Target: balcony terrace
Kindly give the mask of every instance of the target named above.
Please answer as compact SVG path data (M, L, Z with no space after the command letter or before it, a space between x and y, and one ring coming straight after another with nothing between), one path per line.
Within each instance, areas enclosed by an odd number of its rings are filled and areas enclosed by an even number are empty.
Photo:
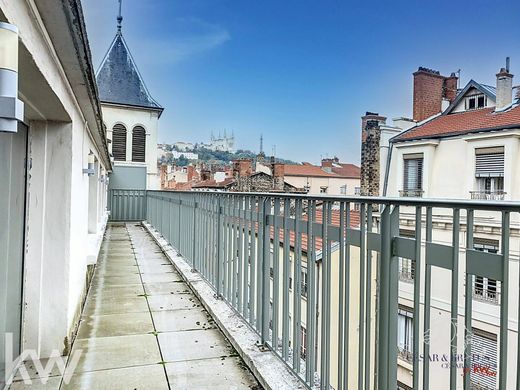
M72 353L79 348L85 352L72 376L71 388L81 388L84 383L139 383L156 388L192 388L208 386L242 388L396 389L398 385L415 389L492 387L502 390L510 389L518 382L518 257L520 204L511 202L443 201L438 200L316 196L277 194L111 190L109 197L112 223L107 229L101 255ZM496 334L497 350L482 372L482 362L472 360L480 347L473 330L483 324ZM493 305L474 298L475 284L465 282L477 277L495 280L500 293ZM499 253L488 253L473 249L474 235L484 231L477 226L484 219L486 231L500 239ZM399 258L413 261L413 278L400 285ZM402 304L411 310L406 335L402 335L397 313ZM400 237L400 222L411 228L410 215L415 216L410 236ZM431 356L440 356L455 364L442 365Z

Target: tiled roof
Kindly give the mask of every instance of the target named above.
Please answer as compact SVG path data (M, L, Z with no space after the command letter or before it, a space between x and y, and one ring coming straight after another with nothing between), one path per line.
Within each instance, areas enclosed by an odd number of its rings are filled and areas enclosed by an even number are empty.
M334 163L333 168L332 166L332 171L338 175L345 178L360 178L360 167L357 166L353 164L338 163Z
M118 32L96 75L100 100L102 102L135 106L162 110L162 108L150 95L133 59L122 35Z
M224 180L220 182L216 182L216 180L212 179L206 180L192 185L192 188L225 188L229 186L235 182L234 178L225 178Z
M499 130L502 128L512 128L518 126L520 129L520 105L503 112L494 112L494 107L456 113L445 114L434 118L423 124L410 129L393 138L394 142L418 139L431 138L436 138L446 136L456 135L488 130Z
M338 177L337 173L331 173L324 171L321 167L313 165L291 165L287 164L284 168L284 172L285 176L301 176L324 177Z

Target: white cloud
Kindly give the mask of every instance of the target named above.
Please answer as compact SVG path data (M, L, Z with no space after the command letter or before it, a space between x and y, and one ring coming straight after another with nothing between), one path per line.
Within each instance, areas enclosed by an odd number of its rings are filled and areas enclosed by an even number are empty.
M229 32L225 29L218 25L210 24L199 19L189 18L172 20L172 30L170 34L167 34L167 38L163 37L151 39L146 38L129 45L135 46L138 51L137 55L140 59L139 63L150 64L174 64L203 53L214 49L224 44L231 39Z

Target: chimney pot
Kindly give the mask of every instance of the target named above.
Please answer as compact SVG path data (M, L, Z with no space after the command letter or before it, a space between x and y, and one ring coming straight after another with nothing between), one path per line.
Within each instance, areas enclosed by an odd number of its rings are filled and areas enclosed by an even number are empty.
M499 73L496 74L496 105L495 110L499 111L504 109L511 105L512 101L513 79L513 75L509 73L508 69L509 67L509 59L506 59L506 68L501 68Z

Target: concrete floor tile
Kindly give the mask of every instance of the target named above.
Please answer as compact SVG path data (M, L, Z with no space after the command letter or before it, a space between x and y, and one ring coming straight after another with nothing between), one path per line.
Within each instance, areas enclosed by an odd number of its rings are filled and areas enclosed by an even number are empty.
M161 295L182 294L191 293L191 291L185 282L164 282L162 283L148 283L144 285L145 291L147 295Z
M200 308L201 304L194 295L189 293L187 294L181 294L159 295L152 295L147 297L151 312L152 311L174 310L181 309L187 309Z
M141 273L145 274L160 273L177 273L177 272L174 266L166 264L155 264L139 263L138 265L140 272Z
M159 333L158 338L164 361L171 362L210 358L237 355L231 346L223 336L218 329L210 329L208 330L195 330L164 333Z
M108 263L109 264L104 264L96 268L96 274L98 277L111 276L118 276L128 274L139 273L139 269L136 264L121 265Z
M82 318L77 336L78 339L82 339L96 337L103 337L118 336L134 334L147 334L153 332L154 328L151 316L149 312L133 313L114 314L90 316Z
M62 385L61 390L147 390L151 389L156 390L168 390L168 385L163 366L159 364L154 365L127 368L104 370L84 373L73 375L69 383Z
M129 313L148 312L149 310L145 296L131 296L123 297L117 296L110 298L99 295L97 297L89 299L83 313L84 316L101 315L112 314Z
M166 363L166 370L171 388L174 389L198 389L207 388L209 383L212 390L245 389L259 389L256 380L238 357L223 357L225 358L206 359L180 362L170 363Z
M168 273L154 273L144 274L142 275L142 279L143 283L150 283L169 282L182 281L182 280L179 274L175 272L172 272Z
M181 309L183 310L164 311L152 312L155 327L158 332L169 332L191 330L199 330L216 328L216 326L210 315L202 309Z
M161 357L157 343L157 338L153 335L128 335L126 336L104 337L76 340L73 347L72 354L81 349L82 353L74 373L128 367L156 364L161 362Z
M42 374L37 366L33 360L28 360L23 363L23 367L25 368L25 372L29 378L36 379L40 378ZM44 373L45 377L58 377L62 375L62 373L57 365L53 364L50 372ZM49 362L49 359L40 359L36 362L45 370ZM14 381L20 381L24 379L21 375L19 369L14 378ZM62 358L67 359L67 356Z
M108 299L118 297L124 297L142 295L144 294L144 289L142 284L133 284L129 285L107 285L93 286L90 291L89 300L93 298L102 297Z
M119 285L138 284L142 281L138 273L129 274L112 276L104 276L96 275L92 283L94 286L102 284L107 285Z
M39 379L32 379L31 383L27 383L20 381L13 382L9 388L11 390L26 390L24 389L33 390L59 390L61 382L61 377L49 377L51 378Z

